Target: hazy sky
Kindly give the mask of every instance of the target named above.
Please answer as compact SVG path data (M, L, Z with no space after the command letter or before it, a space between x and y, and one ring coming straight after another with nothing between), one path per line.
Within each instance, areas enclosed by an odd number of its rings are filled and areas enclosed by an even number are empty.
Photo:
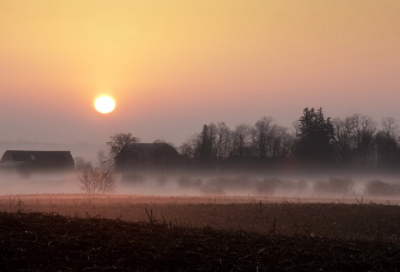
M104 143L110 135L119 132L129 132L147 142L159 138L179 144L190 135L200 130L204 123L225 121L230 127L242 122L253 124L262 116L273 116L279 124L288 126L301 116L304 107L323 107L326 116L343 117L356 113L368 114L378 121L387 115L400 120L400 1L396 0L217 0L145 0L27 0L23 1L0 0L0 141L19 140L65 143L80 141ZM116 110L108 115L99 114L93 107L94 98L106 93L116 100Z

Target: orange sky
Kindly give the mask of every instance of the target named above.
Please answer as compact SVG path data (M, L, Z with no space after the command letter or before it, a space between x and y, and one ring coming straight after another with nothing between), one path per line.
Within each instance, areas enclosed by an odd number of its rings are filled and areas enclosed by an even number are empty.
M400 15L400 2L396 0L302 0L218 0L181 1L147 0L73 0L63 1L45 0L26 1L0 0L0 140L23 140L47 142L75 142L81 140L103 144L115 132L130 132L148 142L160 138L179 144L194 132L199 131L204 123L224 121L232 127L241 122L253 124L263 115L272 116L281 124L288 126L302 114L303 107L323 107L327 116L347 116L357 112L374 117L377 121L386 116L394 117L400 122ZM99 94L107 94L115 98L117 106L113 113L106 115L98 114L93 107L93 101Z

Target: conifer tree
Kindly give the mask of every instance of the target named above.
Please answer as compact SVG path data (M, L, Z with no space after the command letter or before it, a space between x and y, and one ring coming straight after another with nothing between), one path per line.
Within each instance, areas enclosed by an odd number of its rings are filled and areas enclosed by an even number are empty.
M325 119L321 108L316 111L312 107L311 109L305 108L303 112L303 115L300 119L299 132L297 135L297 139L295 147L295 155L297 156L306 162L314 164L321 162L332 162L334 158L334 148L332 144L332 140L334 135L334 130L330 118Z

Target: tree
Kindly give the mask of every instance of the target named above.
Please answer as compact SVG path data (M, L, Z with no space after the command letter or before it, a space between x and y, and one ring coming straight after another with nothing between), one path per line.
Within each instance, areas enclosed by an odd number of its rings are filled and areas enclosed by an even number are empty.
M207 168L211 167L215 167L214 163L227 157L229 153L230 143L230 131L226 124L222 122L217 125L213 123L203 125L202 133L196 135L191 139L181 146L180 151L182 155L183 153L190 154L194 149L194 156L198 164L202 166Z
M335 118L332 122L333 127L334 131L334 143L336 151L336 155L337 161L345 164L349 163L351 159L352 149L354 145L354 140L352 136L355 131L355 122L354 117L348 117L344 119L339 118Z
M198 157L199 159L203 161L206 160L210 160L212 156L212 140L209 134L209 128L207 125L203 125L203 128L201 134L201 140L198 152L197 151Z
M231 131L227 125L223 122L217 123L216 147L216 154L218 159L220 160L224 159L228 156L230 152L231 142Z
M273 143L278 127L277 125L273 124L273 117L263 117L257 121L255 125L250 131L251 138L253 147L257 156L261 158L267 157L272 150Z
M182 145L178 147L178 150L179 154L188 159L192 159L197 156L198 149L199 151L200 149L201 141L200 137L201 138L199 134L193 134L189 139L182 143Z
M352 118L354 119L354 124L355 126L353 134L353 139L355 143L356 153L358 162L362 164L370 164L374 163L374 139L375 133L377 129L377 124L371 117L364 115L358 114L354 114Z
M382 129L382 130L386 135L391 137L398 141L399 133L399 127L397 124L395 119L391 117L385 117L387 118L383 118L381 123Z
M102 150L97 153L98 166L100 169L109 170L113 170L115 167L115 163L113 159L109 156L107 156L103 150Z
M80 182L80 188L88 194L104 193L109 192L115 192L116 182L112 170L108 169L102 169L99 167L91 167L86 169L85 169L83 173L78 175L77 177Z
M377 160L377 164L383 167L390 167L397 166L398 161L399 157L398 140L398 126L394 118L389 117L382 119L381 125L382 129L376 134L375 139L376 152Z
M81 157L75 157L74 162L75 160L75 168L78 172L82 172L92 167L92 165L90 161L87 161Z
M293 153L294 138L292 134L287 131L289 130L285 127L280 126L276 126L276 129L273 141L272 153L272 157L282 157L291 156Z
M232 147L231 156L236 157L241 157L239 158L245 157L250 155L250 126L246 124L241 124L237 125L232 133Z
M321 108L316 111L312 107L311 109L305 108L303 112L303 115L300 119L299 132L296 143L295 150L295 154L307 163L315 164L318 162L332 162L334 157L334 149L331 142L334 135L334 130L330 118L325 119Z
M114 161L116 168L117 172L122 172L125 168L125 163L127 155L127 152L131 144L140 142L140 139L131 135L131 133L119 133L112 136L110 136L111 140L111 141L105 143L110 146L110 150L109 154L110 158Z
M210 146L211 154L211 158L216 158L217 156L218 151L217 142L217 136L218 130L217 125L213 124L215 123L210 123L208 126L208 137Z

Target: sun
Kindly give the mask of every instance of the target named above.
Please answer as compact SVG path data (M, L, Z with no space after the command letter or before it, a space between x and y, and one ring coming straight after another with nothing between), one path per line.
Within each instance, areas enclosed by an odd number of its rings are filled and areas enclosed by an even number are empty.
M94 106L98 112L105 114L109 113L113 111L115 107L115 102L111 97L107 96L101 96L95 100Z

